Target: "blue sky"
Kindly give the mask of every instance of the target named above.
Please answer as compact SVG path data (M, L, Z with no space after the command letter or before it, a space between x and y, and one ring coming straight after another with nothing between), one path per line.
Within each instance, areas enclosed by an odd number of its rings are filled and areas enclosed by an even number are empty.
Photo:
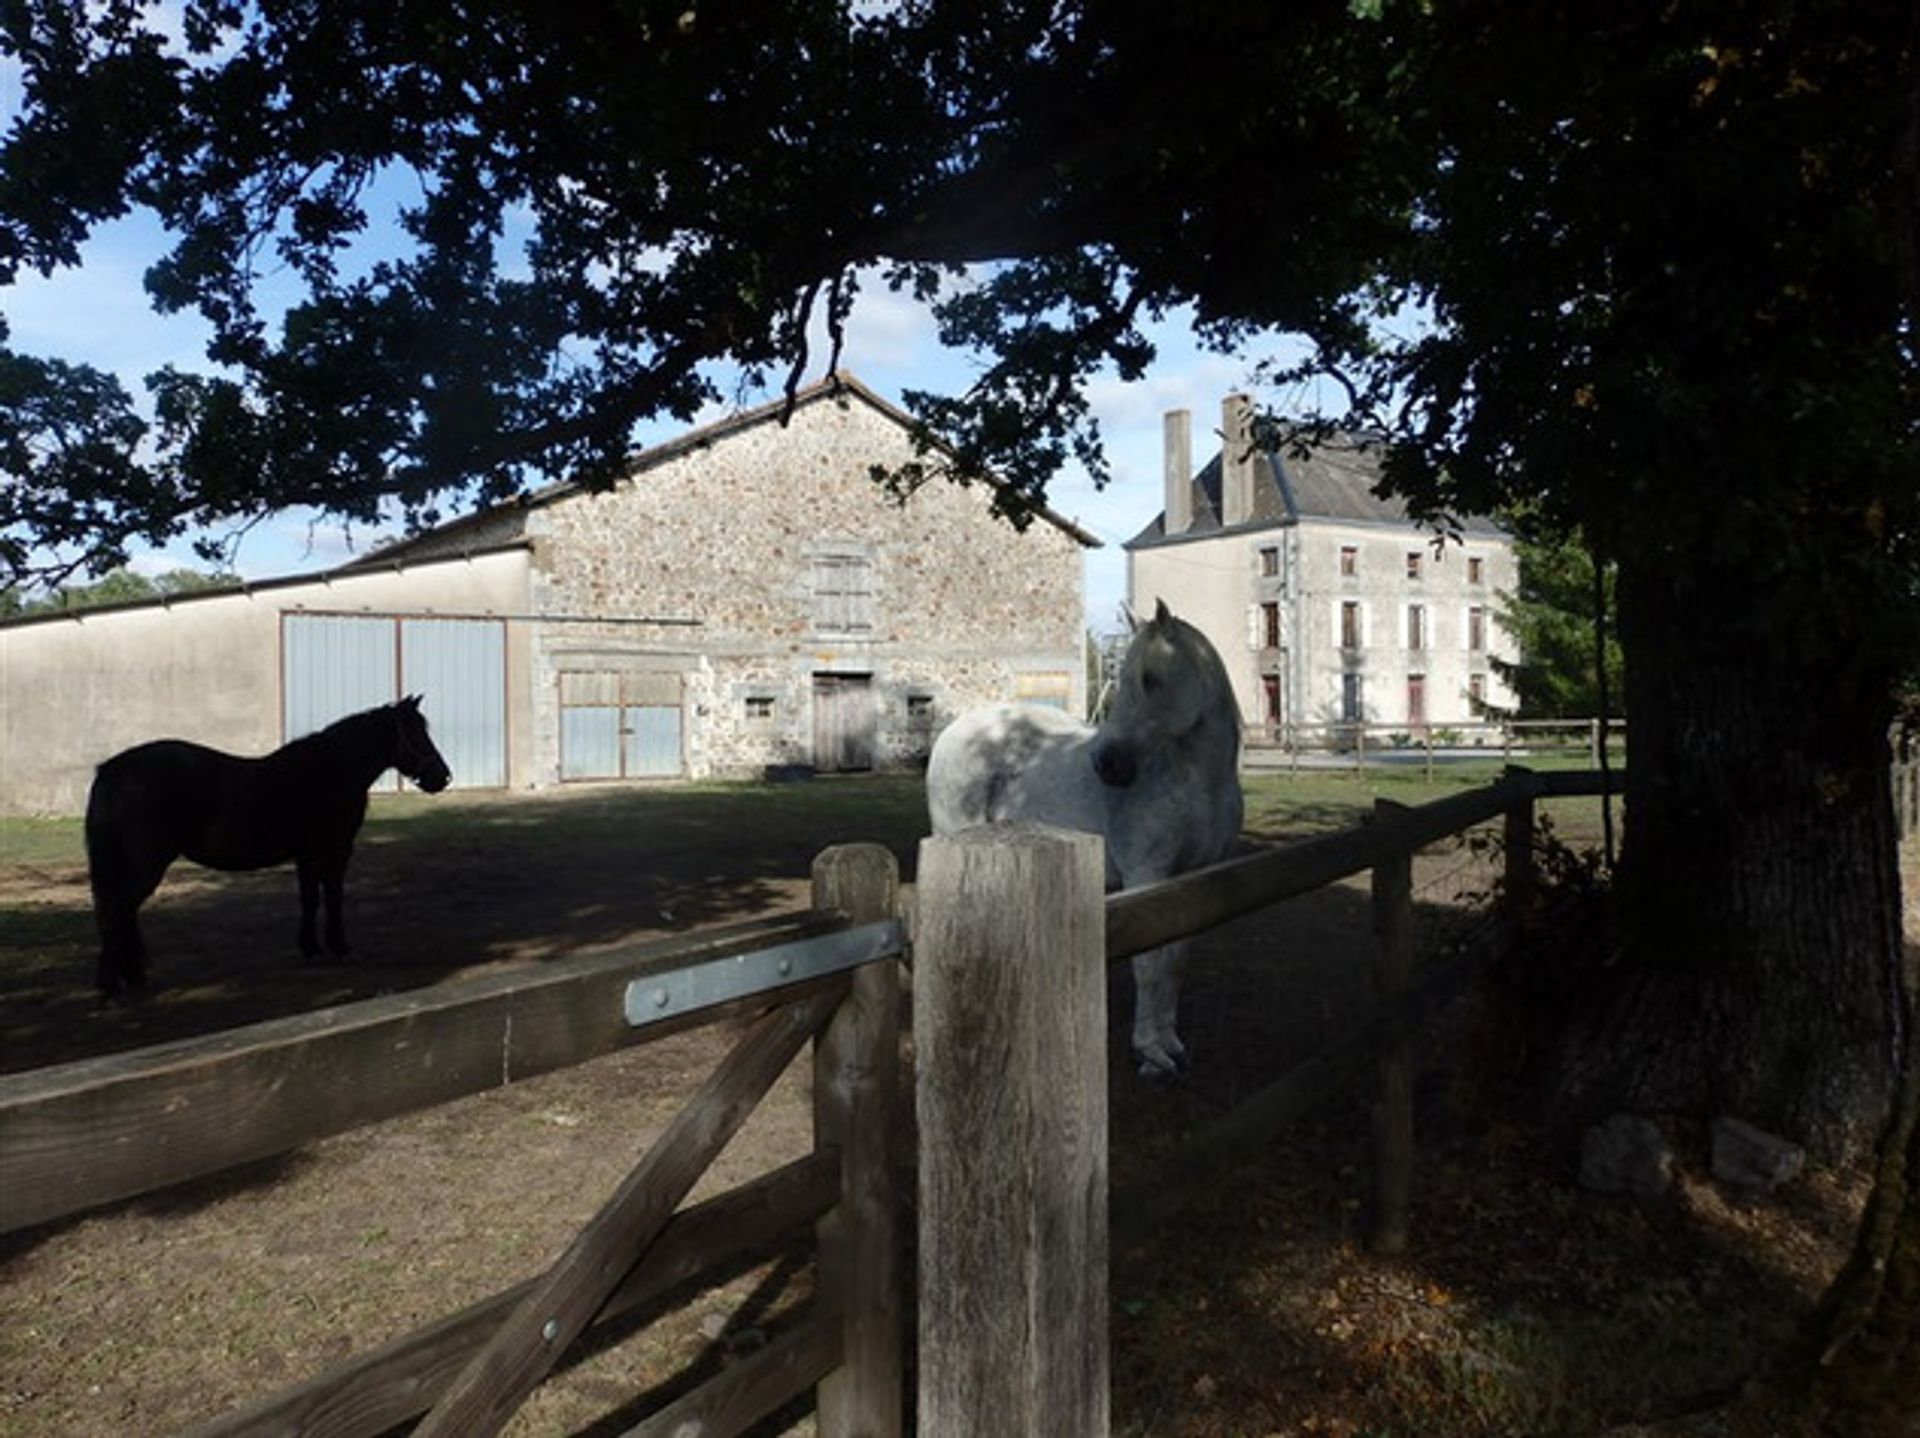
M1106 442L1114 480L1102 491L1075 465L1060 472L1049 489L1049 504L1099 537L1105 546L1087 557L1087 622L1102 633L1117 627L1125 585L1123 543L1161 509L1161 424L1166 410L1188 407L1194 416L1196 462L1210 454L1222 396L1246 385L1251 362L1199 351L1184 317L1173 317L1149 331L1160 351L1157 362L1140 382L1096 379L1090 397ZM46 279L29 273L0 296L17 351L89 364L116 373L134 396L144 396L143 377L169 362L187 370L204 368L205 327L196 317L153 314L141 284L145 268L160 253L162 238L151 220L137 216L101 227L86 247L81 268ZM851 321L841 364L882 395L897 402L908 388L956 393L967 385L979 361L941 346L925 309L875 283L864 288ZM235 567L248 579L287 575L334 566L378 543L387 532L358 526L350 533L310 512L280 512L252 528L239 543ZM138 552L134 564L145 572L203 566L184 539L164 550ZM639 432L642 444L669 438L681 428L671 422ZM1316 397L1262 395L1292 409ZM824 367L825 343L815 348L816 367ZM701 423L726 413L717 405Z

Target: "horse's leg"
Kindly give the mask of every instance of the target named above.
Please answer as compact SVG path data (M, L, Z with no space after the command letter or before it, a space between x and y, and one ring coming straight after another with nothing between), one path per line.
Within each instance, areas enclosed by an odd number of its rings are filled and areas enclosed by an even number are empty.
M91 818L87 828L90 885L101 944L95 982L103 1000L112 1000L125 989L137 993L146 986L146 949L137 919L138 908L156 890L174 856L170 853L131 853L118 827Z
M347 856L342 855L324 862L321 876L326 905L326 940L328 949L335 958L345 958L351 950L344 929L343 890Z
M1134 955L1132 962L1135 985L1135 1010L1132 1043L1143 1077L1161 1077L1179 1073L1186 1068L1186 1050L1176 1032L1179 978L1187 947L1184 940Z
M296 862L300 897L300 919L298 935L298 946L303 957L310 960L318 956L320 948L317 932L316 916L320 898L321 876L317 860L301 856Z

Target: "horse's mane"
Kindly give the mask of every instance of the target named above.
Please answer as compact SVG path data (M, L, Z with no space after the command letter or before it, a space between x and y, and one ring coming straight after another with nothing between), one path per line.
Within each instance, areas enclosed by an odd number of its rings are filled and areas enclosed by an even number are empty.
M343 716L316 730L288 742L280 752L306 752L313 749L375 737L380 731L375 727L379 720L392 720L400 705L396 702L374 707Z

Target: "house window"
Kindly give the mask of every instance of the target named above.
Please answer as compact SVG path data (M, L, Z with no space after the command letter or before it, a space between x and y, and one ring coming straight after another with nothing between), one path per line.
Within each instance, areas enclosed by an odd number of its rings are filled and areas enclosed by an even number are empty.
M1261 546L1258 551L1259 574L1263 578L1276 578L1280 572L1280 554L1278 546Z
M1281 678L1275 672L1261 675L1263 721L1270 724L1277 724L1281 719Z
M1357 577L1358 555L1357 546L1342 546L1339 551L1339 575L1344 578Z
M1275 601L1267 601L1260 604L1261 627L1261 642L1263 648L1274 649L1279 648L1281 641L1281 634L1280 604Z
M1427 647L1425 613L1425 605L1414 604L1407 607L1407 648L1411 651L1423 651Z
M1406 552L1406 577L1410 580L1417 580L1421 578L1423 565L1423 555L1420 550Z
M865 555L838 551L815 553L812 568L813 625L817 632L828 634L859 635L871 634L874 626L874 602L871 560Z
M744 700L744 717L748 725L759 727L771 725L775 717L775 698L770 695L747 695Z
M1487 681L1486 675L1482 673L1474 673L1469 676L1468 685L1468 697L1475 713L1480 713L1486 703Z
M1470 652L1479 653L1486 650L1486 633L1485 610L1483 606L1473 606L1468 609L1468 648Z
M929 732L933 726L935 708L933 695L923 693L909 693L906 699L906 719L909 730L918 733Z
M1361 647L1362 616L1360 603L1356 601L1345 601L1341 603L1340 618L1340 642L1343 649L1356 650Z
M1467 561L1467 578L1469 584L1477 586L1484 583L1484 558L1479 556L1468 556Z
M1409 725L1417 730L1424 728L1427 721L1425 698L1426 681L1424 674L1410 674L1407 679L1407 718Z

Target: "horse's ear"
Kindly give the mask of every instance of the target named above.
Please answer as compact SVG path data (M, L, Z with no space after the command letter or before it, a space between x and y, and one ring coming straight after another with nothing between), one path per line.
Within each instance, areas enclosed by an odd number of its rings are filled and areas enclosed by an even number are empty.
M1164 599L1160 598L1156 603L1156 609L1153 623L1159 625L1164 625L1173 617Z
M417 712L423 699L422 695L415 694L403 697L400 706Z

